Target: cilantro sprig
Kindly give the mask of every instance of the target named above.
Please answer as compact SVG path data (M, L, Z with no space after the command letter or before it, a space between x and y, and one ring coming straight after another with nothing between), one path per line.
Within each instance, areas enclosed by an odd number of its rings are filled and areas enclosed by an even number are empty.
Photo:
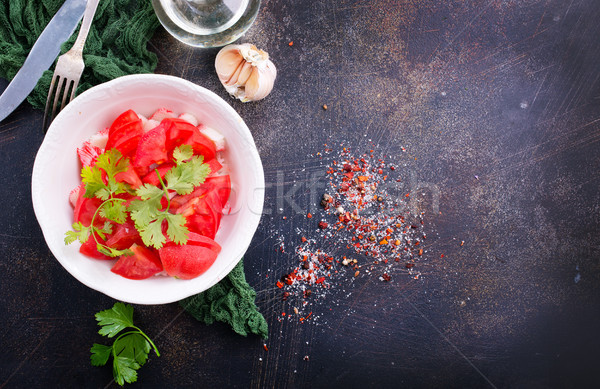
M203 163L203 156L194 156L192 147L188 145L183 145L176 148L173 153L175 166L166 173L163 179L156 169L161 188L150 184L145 184L139 187L135 192L141 199L132 201L129 207L131 217L145 245L154 247L158 249L162 247L167 240L163 232L163 222L166 222L166 231L168 238L177 244L186 244L189 231L185 225L187 219L181 214L173 214L169 212L170 206L170 193L174 192L180 195L190 194L195 187L202 184L210 172L209 166ZM163 206L163 198L166 202L166 206Z
M137 381L137 370L147 362L149 353L153 348L156 355L160 356L158 349L151 339L140 329L133 324L133 306L117 301L112 308L96 313L95 317L100 327L99 334L112 338L118 335L111 346L94 343L90 350L91 354L90 360L93 366L104 366L112 356L113 360L113 375L115 380L119 385L123 386L125 382L132 383ZM126 329L131 329L126 332L121 332Z
M90 225L86 226L79 222L74 223L71 231L66 232L64 240L67 245L77 241L83 244L91 237L96 241L97 251L111 257L132 254L131 250L120 250L112 248L100 242L99 237L103 242L106 236L112 234L113 224L124 224L129 215L134 222L144 244L158 249L162 247L167 240L163 232L163 224L166 223L166 235L177 244L185 244L189 232L184 215L169 213L171 193L182 195L191 193L195 187L201 185L210 173L210 169L201 156L194 156L192 146L182 144L173 151L174 166L162 178L156 168L155 170L161 187L146 183L135 190L127 183L117 181L117 175L129 169L129 158L124 158L118 150L111 149L98 156L95 165L82 168L81 176L85 191L84 198L99 198L102 202L93 215ZM141 199L131 201L128 207L126 200L116 196L126 193L133 194ZM97 226L96 220L100 217L106 220L102 226ZM164 200L167 206L162 206Z
M125 193L131 193L131 188L129 184L122 182L118 182L116 178L117 174L127 171L129 167L129 158L123 158L122 154L116 149L112 149L98 156L95 165L83 167L81 175L84 186L84 198L99 198L102 202L93 215L90 225L86 226L79 222L72 224L73 230L66 233L64 241L67 245L77 240L83 244L91 237L95 240L98 251L110 257L115 257L132 254L130 250L118 250L101 243L98 238L105 240L106 235L112 234L113 223L122 224L127 218L127 212L125 200L114 196ZM99 215L106 220L102 227L98 227L95 222Z

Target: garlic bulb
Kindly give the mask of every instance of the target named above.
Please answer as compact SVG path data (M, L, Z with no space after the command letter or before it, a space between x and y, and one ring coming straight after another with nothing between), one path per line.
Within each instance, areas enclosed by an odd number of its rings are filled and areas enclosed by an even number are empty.
M277 73L275 65L269 59L268 53L258 49L252 44L246 43L244 44L234 44L226 46L220 50L216 57L215 64L216 71L221 82L227 91L233 96L239 99L243 102L260 100L267 96L272 90Z

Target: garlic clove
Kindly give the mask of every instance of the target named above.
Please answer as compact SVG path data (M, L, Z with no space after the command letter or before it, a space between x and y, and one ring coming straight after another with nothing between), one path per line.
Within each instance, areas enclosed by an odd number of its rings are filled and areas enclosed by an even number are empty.
M259 100L267 96L272 90L277 73L275 65L270 61L268 53L262 50L257 49L253 44L246 43L229 45L220 50L215 60L215 66L219 79L229 93L233 96L238 98L243 102Z
M252 73L254 67L249 63L245 62L240 72L237 80L240 85L245 85L248 79Z
M237 52L233 51L229 51L227 52L220 52L216 59L219 61L219 67L217 67L217 73L221 82L229 80L237 68L244 62L244 58Z

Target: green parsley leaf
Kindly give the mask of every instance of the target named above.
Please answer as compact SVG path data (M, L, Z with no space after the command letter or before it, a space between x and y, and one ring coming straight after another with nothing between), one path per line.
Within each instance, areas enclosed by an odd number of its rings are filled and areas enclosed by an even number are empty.
M88 239L90 235L90 228L85 226L81 222L77 222L72 225L73 231L66 231L64 240L66 245L73 243L77 240L81 243L85 243Z
M173 152L173 157L177 165L179 165L183 162L189 159L193 156L193 150L192 146L184 144L185 145L179 145L181 146L175 148Z
M100 208L99 215L107 219L111 220L119 224L125 223L127 216L127 207L123 201L106 201Z
M85 186L85 192L84 197L89 198L93 198L99 190L107 188L102 179L102 174L101 170L97 168L93 168L89 166L84 166L81 172L82 182ZM106 200L107 198L102 200Z
M181 214L166 214L167 226L167 234L170 240L177 244L186 244L189 230L186 226L186 221L185 217Z
M147 360L151 347L149 343L145 337L138 333L131 333L130 335L122 337L114 342L114 349L116 354L120 356L132 359L141 366L143 366Z
M162 231L162 222L167 215L163 213L156 216L156 218L147 224L143 225L139 225L136 221L136 228L138 231L143 242L146 246L152 246L156 248L161 248L166 241L166 239Z
M99 155L94 166L87 166L82 169L82 182L85 186L86 191L84 196L88 198L97 197L104 201L108 200L113 195L123 193L129 191L128 184L116 181L116 174L127 171L129 167L129 160L123 157L119 151L115 149L111 149Z
M116 249L99 243L98 242L96 247L98 252L100 252L100 253L114 258L122 256L127 256L134 255L133 251L129 249L122 250Z
M113 360L113 375L116 382L120 385L136 382L138 377L137 370L147 362L149 353L153 348L157 356L160 356L157 348L150 338L141 330L133 324L133 309L131 305L116 302L112 309L99 312L96 315L96 319L101 327L99 333L108 337L112 337L118 334L123 330L127 328L132 330L120 334L114 341L112 346L108 346L94 343L90 350L91 354L90 358L92 366L104 366L112 354Z
M107 176L108 183L115 182L115 178L116 174L127 171L129 167L129 162L127 158L122 158L122 154L118 150L113 148L103 153L97 157L97 161L94 167L104 170Z
M175 190L178 194L183 195L191 193L195 187L203 183L206 177L210 174L210 170L209 166L203 163L203 156L195 156L186 162L183 162L172 168L165 174L165 179L167 182L167 189L171 190Z
M132 383L137 381L137 372L136 370L140 368L140 365L130 358L125 357L121 356L117 356L117 357L113 359L113 373L115 380L119 385L123 386L125 382Z
M116 302L113 308L96 313L95 317L101 327L99 334L108 336L109 338L114 336L119 332L125 328L133 326L133 307L127 303L127 305L120 302Z
M106 364L112 352L112 347L100 344L94 343L90 350L92 354L90 358L92 366L102 366Z

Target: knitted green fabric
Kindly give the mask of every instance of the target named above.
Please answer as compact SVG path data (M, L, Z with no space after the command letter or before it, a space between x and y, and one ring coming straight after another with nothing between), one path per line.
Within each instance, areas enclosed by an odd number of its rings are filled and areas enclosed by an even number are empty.
M157 64L157 56L146 49L147 42L152 36L159 24L149 0L101 0L99 4L83 51L85 67L78 89L78 94L93 86L127 74L153 72ZM181 302L182 306L200 321L211 325L215 320L229 323L236 332L245 336L250 332L267 338L267 323L254 304L256 293L246 281L241 260L234 270L218 284L204 293L189 298ZM12 79L23 64L32 46L47 24L65 0L1 0L0 5L0 78ZM46 71L27 99L36 108L44 108L54 68ZM77 36L77 29L69 40L62 46L61 54L71 48Z
M101 0L99 4L83 52L85 67L78 89L78 94L93 86L124 75L136 73L152 73L157 65L157 56L146 49L146 44L153 34L159 24L149 0ZM12 79L24 62L31 48L40 34L65 0L7 0L0 3L0 78ZM35 108L43 109L45 104L53 72L53 67L45 72L27 99ZM62 47L61 54L71 48L77 36L78 28Z
M215 320L230 324L234 331L244 336L250 333L259 335L265 340L268 335L268 325L263 315L259 313L255 303L256 293L245 280L243 261L240 261L238 265L219 283L203 293L184 299L180 303L194 318L207 324L212 324Z

